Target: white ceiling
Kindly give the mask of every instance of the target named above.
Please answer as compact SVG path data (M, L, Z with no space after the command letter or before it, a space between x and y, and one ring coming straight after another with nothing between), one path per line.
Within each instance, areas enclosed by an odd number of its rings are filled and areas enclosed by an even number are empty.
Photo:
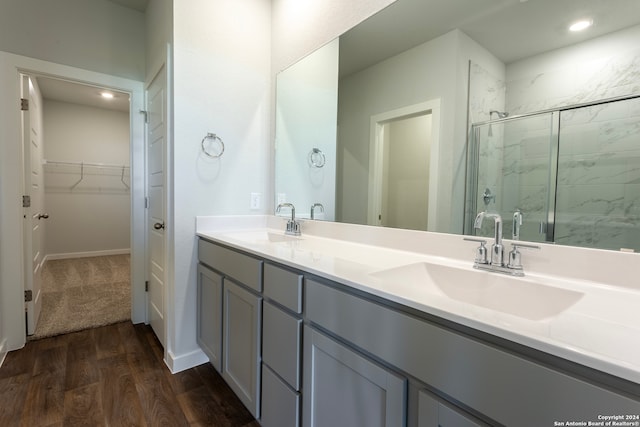
M94 107L127 112L129 111L129 94L112 90L108 90L103 88L41 76L36 76L36 80L44 99L52 100L90 106ZM100 96L103 91L111 92L114 96L111 100Z
M498 59L507 64L517 60L584 41L640 23L640 0L399 0L345 34L340 41L340 66L342 75L347 75L458 28L495 55ZM566 29L570 23L583 18L593 19L594 25L583 33L571 33Z

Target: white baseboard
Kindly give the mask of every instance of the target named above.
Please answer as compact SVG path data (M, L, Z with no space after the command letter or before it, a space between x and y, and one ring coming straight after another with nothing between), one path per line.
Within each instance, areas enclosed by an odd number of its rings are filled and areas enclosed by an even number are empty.
M6 338L2 340L2 341L0 344L0 367L1 367L5 359L8 352L6 349Z
M79 252L69 253L49 254L45 256L44 261L64 259L92 257L113 255L130 254L132 251L128 248L124 249L115 249L109 250L93 251Z
M209 362L209 359L204 352L200 349L178 356L173 355L169 350L167 353L167 360L165 361L168 367L173 374L198 366L204 363Z

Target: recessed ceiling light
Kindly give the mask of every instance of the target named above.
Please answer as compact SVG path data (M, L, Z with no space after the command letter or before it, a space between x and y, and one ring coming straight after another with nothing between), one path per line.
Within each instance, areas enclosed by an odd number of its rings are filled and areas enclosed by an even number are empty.
M569 26L569 30L573 32L581 31L589 27L593 24L593 21L589 20L581 20L574 23Z
M101 92L101 95L103 98L110 99L114 98L114 95L112 93L108 92Z

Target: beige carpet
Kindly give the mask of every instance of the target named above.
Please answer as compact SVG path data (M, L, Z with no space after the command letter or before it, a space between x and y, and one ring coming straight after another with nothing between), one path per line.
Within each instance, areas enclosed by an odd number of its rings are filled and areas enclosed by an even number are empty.
M130 319L131 308L130 295L130 255L115 255L86 258L51 260L46 263L42 272L42 287L43 303L39 321L34 334L28 340L33 340L124 321Z

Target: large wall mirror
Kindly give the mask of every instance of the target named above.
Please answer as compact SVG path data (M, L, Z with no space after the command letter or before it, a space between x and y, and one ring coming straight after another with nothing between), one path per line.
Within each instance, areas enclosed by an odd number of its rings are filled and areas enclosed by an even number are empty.
M275 203L292 202L299 216L309 217L315 204L315 219L452 233L481 234L489 231L473 229L471 219L480 210L499 211L505 220L505 237L512 237L511 220L523 221L518 230L520 239L599 248L640 250L640 97L640 3L636 0L399 0L277 75ZM591 25L582 31L570 31L567 27L582 19Z

